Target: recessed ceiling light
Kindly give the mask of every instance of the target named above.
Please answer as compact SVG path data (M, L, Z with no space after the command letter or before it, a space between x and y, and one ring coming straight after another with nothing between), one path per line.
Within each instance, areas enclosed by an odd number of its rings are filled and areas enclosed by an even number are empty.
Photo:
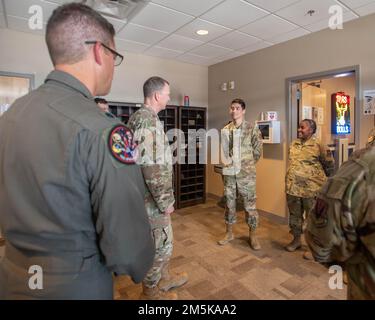
M203 35L201 36L206 35L208 34L208 31L206 30L199 30L195 32L199 35Z

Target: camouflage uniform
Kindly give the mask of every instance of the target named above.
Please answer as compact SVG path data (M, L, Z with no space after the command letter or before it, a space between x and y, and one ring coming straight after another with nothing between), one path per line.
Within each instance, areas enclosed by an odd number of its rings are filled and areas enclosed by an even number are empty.
M174 204L173 177L172 154L169 145L168 139L164 132L163 126L158 116L151 108L144 105L144 106L130 117L128 125L134 132L135 139L138 141L140 155L138 163L141 166L143 175L147 188L145 196L145 204L152 230L156 252L153 266L148 273L143 281L144 285L151 288L156 286L161 278L161 273L163 269L168 263L172 254L173 248L173 234L170 215L164 215L165 211Z
M230 164L226 165L223 169L224 183L224 193L226 200L225 222L229 225L236 223L236 199L237 197L236 188L243 199L246 216L246 220L250 230L255 230L258 224L258 214L256 208L256 171L255 164L260 158L262 151L262 140L260 131L257 126L251 126L250 123L244 120L241 125L237 128L233 121L223 128L222 132L224 153L229 153Z
M327 156L322 145L314 136L304 142L300 139L293 140L289 150L289 164L286 176L286 187L287 201L289 212L289 225L291 232L294 236L300 236L303 232L303 223L304 219L303 214L308 215L314 205L316 194L325 182L327 178L326 175L332 175L334 168L334 161L331 156Z
M367 147L359 155L344 163L335 176L330 178L319 193L316 205L308 220L306 239L314 257L319 262L344 264L348 274L348 299L375 299L375 189L375 130L372 131Z

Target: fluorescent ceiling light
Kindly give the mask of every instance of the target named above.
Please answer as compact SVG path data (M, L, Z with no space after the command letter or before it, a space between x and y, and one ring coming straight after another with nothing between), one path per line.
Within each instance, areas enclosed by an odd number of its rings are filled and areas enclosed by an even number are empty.
M199 35L203 35L201 36L206 35L208 34L208 31L206 30L199 30L195 32Z

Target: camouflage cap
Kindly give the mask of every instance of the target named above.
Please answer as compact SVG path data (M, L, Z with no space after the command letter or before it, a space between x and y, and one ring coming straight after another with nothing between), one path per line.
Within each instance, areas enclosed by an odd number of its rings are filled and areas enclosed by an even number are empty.
M366 145L367 147L371 146L375 146L375 128L373 128L370 132L368 138L367 144Z

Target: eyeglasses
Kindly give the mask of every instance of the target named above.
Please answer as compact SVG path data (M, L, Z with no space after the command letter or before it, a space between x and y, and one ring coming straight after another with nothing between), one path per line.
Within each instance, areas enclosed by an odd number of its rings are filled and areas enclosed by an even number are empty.
M110 51L113 55L114 62L114 66L118 66L122 63L124 56L120 54L114 50L102 43L103 42L97 41L85 41L85 44L95 44L99 42L103 47Z

